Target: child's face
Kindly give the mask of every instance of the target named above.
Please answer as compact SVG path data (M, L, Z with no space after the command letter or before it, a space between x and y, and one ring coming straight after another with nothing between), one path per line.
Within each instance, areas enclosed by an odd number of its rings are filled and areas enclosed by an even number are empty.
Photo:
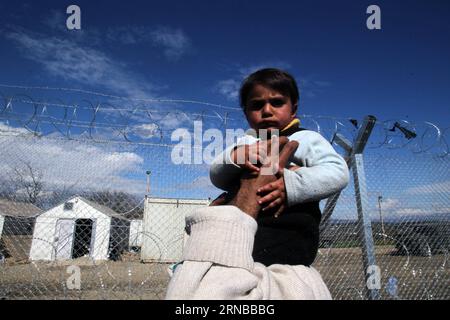
M297 106L293 106L290 97L285 96L277 91L261 85L255 85L248 98L245 108L245 113L250 126L252 128L256 130L261 129L266 129L269 131L276 129L281 130L289 124L295 117L295 111Z

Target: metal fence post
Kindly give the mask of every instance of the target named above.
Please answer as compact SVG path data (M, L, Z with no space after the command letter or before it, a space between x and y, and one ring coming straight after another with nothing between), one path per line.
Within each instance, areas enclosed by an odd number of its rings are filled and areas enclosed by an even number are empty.
M371 275L367 273L369 266L376 266L375 259L373 238L371 224L365 175L363 159L363 152L375 124L376 118L370 115L365 117L364 121L356 137L352 143L339 133L335 134L332 140L342 147L347 152L345 157L348 167L353 171L355 193L358 215L358 234L362 244L362 248L364 272L366 284L365 288L368 299L373 300L379 299L379 289L367 288L367 281ZM321 233L326 228L341 193L339 192L329 197L324 210L320 229Z
M368 288L367 283L371 275L367 273L369 266L376 266L375 257L374 244L373 239L369 208L363 157L361 153L357 154L353 155L352 159L353 163L352 169L354 181L355 195L358 214L358 231L362 244L363 261L366 287L365 287L368 299L373 300L379 299L379 290L375 288Z

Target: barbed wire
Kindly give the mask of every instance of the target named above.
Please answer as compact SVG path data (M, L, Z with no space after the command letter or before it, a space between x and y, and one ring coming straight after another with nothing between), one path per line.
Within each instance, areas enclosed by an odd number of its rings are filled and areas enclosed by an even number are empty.
M188 108L182 108L187 100L154 100L124 99L77 89L38 87L14 87L22 92L0 96L0 139L7 164L28 156L39 164L40 157L54 157L54 153L43 153L47 146L19 147L33 144L32 139L57 139L56 145L68 140L110 144L117 143L126 145L126 150L137 150L155 174L151 192L166 197L192 197L193 192L181 192L187 183L192 188L201 188L194 182L206 174L205 167L190 166L168 172L164 158L166 154L143 148L134 148L134 144L170 148L174 145L170 139L174 130L185 127L190 133L194 132L194 123L199 120L205 129L218 129L222 134L228 129L244 129L248 126L240 109L226 110L209 103L190 104ZM435 217L440 229L427 229L427 244L412 222L426 220L418 216L408 219L398 219L397 212L425 208L438 212L439 208L448 208L447 161L436 161L432 171L427 164L418 172L416 162L408 158L385 159L388 150L401 150L394 155L404 156L406 149L414 153L429 153L443 157L449 156L449 129L424 121L420 122L398 119L376 120L367 148L381 151L378 157L368 157L366 164L370 168L368 197L371 205L382 192L387 201L383 211L386 219L374 228L377 261L382 268L383 286L389 277L398 278L398 288L389 298L448 297L448 290L444 287L448 272L448 249L441 243L448 239L447 224ZM3 229L10 249L22 251L0 263L0 298L68 297L89 298L92 292L104 299L125 296L132 298L145 297L150 293L161 298L168 280L167 265L141 265L138 241L150 243L151 252L158 261L177 249L183 241L183 235L172 227L166 209L161 209L158 219L152 220L153 229L131 226L132 220L141 220L145 210L142 197L135 200L125 198L111 208L126 219L131 224L119 228L112 235L110 226L93 230L93 225L79 223L86 231L77 235L87 243L99 235L94 243L107 248L107 261L102 262L92 255L72 255L66 259L24 264L18 259L25 254L28 260L32 241L47 244L51 256L62 256L64 249L54 238L54 228L47 239L44 234L27 234L25 239L11 228L25 230L29 223L27 219L15 216L8 217ZM329 224L319 254L317 264L338 298L364 299L364 271L361 267L362 256L354 222L336 219ZM331 142L338 132L351 141L355 139L363 123L362 119L303 114L299 116L303 127L319 132ZM76 178L63 158L49 166L48 184L42 203L59 203L70 198L69 193L57 192L62 189L60 181L70 182ZM94 162L92 166L84 164L77 171L87 172L79 189L97 191L97 179L104 189L117 186L125 181L105 172L98 172L99 165ZM77 97L72 104L60 98L38 98L32 90L41 90L87 94L116 100L98 101L94 98ZM66 280L69 275L64 267L71 264L83 266L83 286L75 292L68 290ZM355 211L353 189L342 195L337 209L344 213ZM138 183L144 187L144 180L132 180L143 167L126 167L122 176L130 179L130 185ZM85 158L96 156L83 150L69 161L75 164ZM426 192L406 195L401 192L428 185ZM119 256L117 252L125 239L129 244ZM94 219L96 211L92 210L82 219ZM438 245L443 252L429 252L430 247ZM121 148L105 148L105 153L110 154ZM389 176L385 166L391 166L395 176ZM30 269L31 279L24 277L25 268ZM106 205L99 196L94 202ZM13 195L16 191L7 189L7 195ZM389 210L388 198L394 208ZM432 187L430 182L443 184ZM417 203L411 201L411 197L418 198ZM163 240L160 230L166 232ZM422 244L426 244L427 250L423 251ZM102 162L101 166L113 165ZM44 250L42 245L38 245L39 250Z
M73 88L56 87L40 86L26 86L14 85L0 84L0 87L17 89L32 90L47 90L51 91L72 92L80 93L97 96L115 99L130 101L155 102L164 102L181 103L196 104L215 107L224 109L233 110L241 110L240 108L221 105L212 103L193 100L179 99L164 99L160 98L156 99L142 98L134 98L122 96L118 96L99 92Z
M0 135L20 134L17 129L24 128L27 132L22 134L43 137L56 133L67 139L74 139L110 142L122 140L129 143L170 145L171 137L175 129L184 128L192 133L195 122L201 122L204 129L219 129L223 134L228 129L244 129L248 126L240 108L234 108L234 112L210 109L188 110L180 110L180 104L190 103L202 108L203 106L217 107L221 105L198 101L165 99L137 99L115 96L78 89L41 87L9 86L0 84L0 87L27 89L54 90L80 92L97 96L121 99L127 103L116 104L110 101L99 102L81 99L79 103L67 103L59 99L34 99L27 93L16 93L12 95L0 94L4 98L0 102L0 121L5 124L0 130ZM435 124L427 121L419 122L397 119L376 120L367 148L397 149L406 148L415 153L431 153L440 157L447 157L450 152L450 127L442 128ZM350 140L354 140L362 123L362 119L304 114L300 114L302 127L319 132L331 141L338 132ZM178 107L160 104L162 103L177 103ZM136 106L130 103L134 101L140 101Z

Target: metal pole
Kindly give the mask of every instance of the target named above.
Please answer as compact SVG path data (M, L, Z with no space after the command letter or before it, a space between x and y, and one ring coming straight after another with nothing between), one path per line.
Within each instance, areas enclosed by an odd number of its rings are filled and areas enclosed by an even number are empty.
M383 218L381 206L382 198L381 194L379 197L378 195L378 199L379 211L380 217L381 229L383 234L383 238L386 235L384 227L384 223Z
M376 266L374 245L371 225L369 204L366 183L365 173L363 159L363 154L355 154L353 157L353 164L352 169L354 181L356 202L357 205L359 234L362 244L363 263L364 267L365 281L366 284L371 275L366 272L370 266ZM369 300L379 300L379 290L371 288L370 290L366 285L366 293Z
M147 180L147 189L146 191L147 195L150 195L150 178L151 172L149 169L147 172L146 170Z
M376 266L373 237L371 224L367 190L366 185L366 181L362 154L375 124L376 118L373 116L366 116L357 136L352 144L346 138L339 134L335 134L333 140L345 150L347 154L345 158L348 166L353 172L355 195L358 214L358 224L359 228L358 235L361 240L365 280L366 285L365 288L368 299L373 300L379 299L379 289L367 288L367 281L371 275L366 272L370 266ZM333 212L340 194L338 193L329 198L326 204L320 229L321 233L325 229Z
M334 136L332 142L336 142L340 146L346 151L346 156L344 157L350 170L353 164L352 160L352 156L357 153L363 153L365 147L370 136L372 130L375 124L376 118L369 115L364 118L364 121L357 136L354 141L353 144L345 138L345 137L338 133ZM320 229L322 231L327 227L329 218L330 218L335 208L338 199L341 193L339 192L328 198L327 202L323 211Z

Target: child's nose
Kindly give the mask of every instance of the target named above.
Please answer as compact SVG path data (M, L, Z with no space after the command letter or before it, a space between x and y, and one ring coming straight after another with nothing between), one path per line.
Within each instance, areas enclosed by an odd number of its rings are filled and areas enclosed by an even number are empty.
M272 113L272 104L271 106L270 102L266 102L263 107L262 111L264 115L271 115Z

